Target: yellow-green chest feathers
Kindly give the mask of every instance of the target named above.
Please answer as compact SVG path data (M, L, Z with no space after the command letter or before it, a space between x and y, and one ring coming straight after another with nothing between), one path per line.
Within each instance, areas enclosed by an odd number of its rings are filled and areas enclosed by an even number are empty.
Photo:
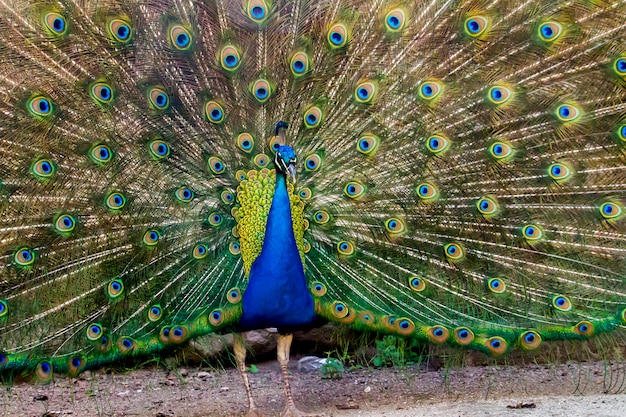
M232 213L237 223L235 234L239 237L240 250L246 276L248 276L252 265L261 252L265 236L267 219L270 211L276 183L276 175L275 170L262 169L258 171L254 170L249 170L237 188L237 206L233 208ZM287 182L287 188L290 201L292 225L297 246L304 264L305 243L304 238L305 224L304 213L304 203L294 192L293 184Z

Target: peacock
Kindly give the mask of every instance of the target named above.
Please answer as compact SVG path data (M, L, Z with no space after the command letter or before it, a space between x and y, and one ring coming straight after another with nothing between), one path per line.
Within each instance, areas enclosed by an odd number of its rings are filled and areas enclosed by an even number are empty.
M0 18L0 376L5 383L23 377L46 383L57 373L76 376L83 371L164 356L202 335L275 327L287 404L283 416L299 416L289 385L288 363L293 331L334 322L358 331L384 333L499 356L513 350L532 351L551 341L568 340L580 344L593 337L610 347L624 347L626 314L626 2L619 0L318 0L57 0L2 0ZM247 394L248 416L260 416L245 371L246 348L242 336L235 336L234 352Z

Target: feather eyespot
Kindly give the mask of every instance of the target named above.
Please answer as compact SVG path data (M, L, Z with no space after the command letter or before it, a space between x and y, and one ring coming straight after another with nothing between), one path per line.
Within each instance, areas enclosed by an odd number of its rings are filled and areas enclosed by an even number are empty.
M328 212L324 210L320 210L315 213L313 217L315 222L319 224L325 224L329 222L330 220L330 216Z
M137 345L135 341L131 338L127 336L122 336L118 341L117 346L119 350L122 354L127 354L133 351Z
M54 227L57 232L64 235L68 235L75 229L76 225L76 220L71 215L67 214L63 214L58 216L54 222Z
M407 19L405 10L399 8L395 8L386 14L385 19L385 25L388 31L393 32L397 32L401 31L405 28Z
M431 341L435 343L441 343L445 342L448 338L449 337L449 333L448 329L442 326L435 326L429 328L427 333Z
M158 139L151 141L148 145L149 150L153 158L157 160L162 160L167 158L170 154L170 148L169 144L162 140Z
M43 119L48 117L52 114L53 110L53 105L50 100L42 96L38 95L33 97L28 100L27 105L28 110L31 115L37 118Z
M572 304L568 297L567 297L563 295L555 295L552 299L552 306L556 309L560 311L570 311L572 308Z
M237 138L237 146L243 151L247 153L251 152L254 146L254 140L251 134L245 132L240 134L239 134Z
M538 28L538 35L540 40L546 43L551 43L557 40L561 36L563 32L563 28L561 24L555 21L548 21L550 22L545 22L541 24Z
M299 191L298 195L302 200L306 201L310 200L312 196L312 192L310 188L306 187L304 187Z
M43 23L45 27L51 35L59 37L65 35L67 32L67 23L65 17L60 14L56 12L49 12L44 15L43 19Z
M48 159L39 159L32 164L30 172L37 178L40 179L48 179L52 177L56 171L56 167L52 161Z
M544 235L543 230L539 226L532 224L527 224L522 227L522 234L528 243L535 243L543 239Z
M229 252L233 255L239 255L241 252L241 247L239 243L237 242L231 242L229 245Z
M376 152L380 144L380 139L378 136L371 134L365 134L357 139L357 145L356 147L359 152L367 156L373 156Z
M508 102L512 98L513 94L510 88L502 85L496 85L489 88L487 95L487 99L489 103L499 106L504 104Z
M332 308L332 312L335 317L339 318L343 318L347 317L350 312L348 307L343 303L336 300L333 304Z
M508 143L503 141L497 140L490 145L488 149L489 154L495 161L500 162L507 162L511 160L514 155L514 148Z
M101 325L96 323L91 323L88 327L86 331L87 337L89 340L93 341L97 340L102 337L103 333L103 329Z
M290 61L290 66L292 74L296 77L300 77L300 76L304 75L310 71L311 60L307 53L303 52L296 52L292 57Z
M304 124L306 128L310 129L319 127L321 125L323 116L322 111L318 106L309 107L305 112L303 116Z
M364 196L366 189L362 184L356 181L349 181L344 188L344 194L348 197L352 199L358 199Z
M617 57L613 62L613 64L612 68L615 74L620 77L622 78L626 78L626 56L621 56Z
M212 326L216 327L222 324L224 319L224 315L221 309L216 309L209 313L209 321Z
M235 177L240 183L248 178L247 173L243 170L237 170L235 174Z
M223 174L225 171L225 165L222 160L222 159L216 156L212 156L207 159L207 164L212 173L218 175Z
M325 295L327 291L326 286L320 282L313 282L311 285L311 291L314 296L321 297Z
M582 336L590 337L594 335L595 328L593 324L594 323L592 323L588 321L580 321L574 328L575 333L576 333Z
M190 189L186 186L180 186L175 192L175 197L179 202L184 203L188 203L192 201L195 195L195 193Z
M89 90L90 95L97 104L104 105L110 104L113 100L114 96L113 89L109 83L103 82L97 82L92 84Z
M130 42L132 38L132 29L129 22L121 19L111 19L108 23L107 28L110 38L113 42L125 44Z
M428 101L432 101L436 99L436 98L440 96L443 90L443 85L441 82L434 80L426 81L419 86L419 96L424 100Z
M8 315L8 311L9 311L7 303L3 300L0 300L0 318L5 317ZM1 364L1 360L0 362Z
M20 267L26 267L30 266L34 263L35 259L35 253L32 249L25 247L20 248L14 253L13 258L14 262Z
M107 286L106 292L108 297L112 300L118 299L118 298L122 296L124 292L124 285L122 280L120 279L112 279Z
M303 242L303 249L304 253L309 253L311 249L311 244L305 239Z
M348 241L344 240L337 242L337 250L340 255L346 256L350 256L354 254L355 253L355 249L354 244Z
M489 20L485 17L477 15L469 17L465 20L464 27L465 33L469 36L473 38L478 38L486 32L488 28L489 24Z
M223 222L223 216L217 212L213 212L208 215L207 220L209 224L213 227L219 227Z
M429 182L424 182L417 185L416 190L415 188L417 194L421 201L428 203L434 202L438 199L439 195L439 191L437 187L433 184Z
M241 291L239 288L235 287L229 290L227 294L227 298L228 302L232 304L236 304L240 302L242 300L242 296Z
M283 145L282 140L280 136L272 136L268 142L268 146L270 147L273 152L278 152L278 149Z
M365 80L357 84L354 94L355 100L359 103L369 104L373 102L375 97L377 93L377 86L375 82L369 80Z
M498 336L493 337L489 338L485 341L485 345L490 352L495 355L500 355L506 352L507 348L507 342L503 338Z
M246 11L249 18L259 24L264 22L268 17L268 11L269 7L267 3L263 0L249 0L247 4Z
M619 141L622 145L626 145L626 123L621 123L623 124L618 125L615 132Z
M263 154L259 154L254 157L254 162L257 167L262 168L266 168L269 163L269 158L267 155Z
M42 383L47 383L51 381L53 374L53 366L51 362L45 360L38 363L36 370L36 375L38 380Z
M613 220L617 220L623 216L624 212L623 207L615 202L609 201L601 204L599 210L601 215L603 219L611 221Z
M554 111L554 115L559 122L564 123L574 122L580 118L582 113L580 109L576 105L570 104L560 104Z
M455 242L444 245L444 252L447 259L452 262L459 262L465 258L465 250L463 246L459 243L453 243Z
M270 98L272 94L272 88L270 84L267 80L263 79L259 79L253 83L251 87L251 91L254 97L259 103L263 103L267 102Z
M469 329L465 327L460 327L455 329L454 334L454 338L456 342L460 345L465 346L470 344L474 339L474 333Z
M438 156L442 155L450 148L451 144L450 140L444 135L440 133L434 134L427 138L426 143L427 150L433 154Z
M415 324L410 319L406 318L399 318L394 321L394 326L396 331L400 334L404 336L407 336L412 334L415 330Z
M89 156L92 161L98 164L103 165L111 161L113 157L113 153L111 149L106 145L102 144L99 144L92 147L89 153Z
M506 290L506 285L504 281L500 278L489 278L486 282L487 288L492 292L496 294L501 294L505 292Z
M148 90L148 99L151 109L161 111L168 109L170 101L169 97L165 91L161 88L157 87L154 87Z
M532 331L527 331L522 333L519 338L519 342L522 348L526 350L533 350L539 347L542 341L541 337L538 332Z
M230 45L222 48L220 52L220 60L222 68L228 71L233 71L240 67L241 61L241 57L239 51L234 46Z
M173 25L169 30L169 41L172 46L176 49L181 51L185 51L190 49L192 42L193 38L189 30L184 27L180 25Z
M418 292L423 292L426 288L426 281L422 278L415 276L410 276L408 279L409 286L411 290Z
M210 101L205 104L204 109L206 119L210 122L214 124L219 124L223 122L225 115L223 107L215 101Z
M387 232L391 235L399 235L405 233L407 229L405 223L401 219L396 217L393 217L386 220L384 224Z
M316 154L313 154L308 156L305 160L305 170L310 172L315 171L316 171L320 168L321 164L321 160L320 156Z
M555 162L550 165L547 170L549 177L554 181L558 183L562 183L566 182L571 179L574 173L571 167L567 164L563 162Z
M154 229L150 229L145 232L142 239L144 245L151 247L152 246L156 246L161 238L161 234L158 230Z
M494 197L486 196L479 199L476 203L476 207L479 213L484 217L488 219L496 216L500 212L500 208L497 201Z
M86 362L82 357L77 356L73 356L69 358L67 363L68 367L68 371L71 376L75 376L79 374L84 366L85 366Z
M331 48L335 49L340 48L346 45L348 41L348 29L344 24L340 23L336 23L328 29L327 39Z
M192 251L192 256L196 259L198 260L206 258L208 254L208 246L202 243L200 243L195 245Z
M188 338L189 334L189 329L185 326L175 326L170 329L169 338L170 343L179 344L183 342Z
M114 192L110 194L105 198L105 203L108 208L112 210L121 210L125 206L127 201L124 195L118 192Z
M151 322L155 322L159 321L162 317L163 313L161 306L157 304L152 306L148 309L148 320Z

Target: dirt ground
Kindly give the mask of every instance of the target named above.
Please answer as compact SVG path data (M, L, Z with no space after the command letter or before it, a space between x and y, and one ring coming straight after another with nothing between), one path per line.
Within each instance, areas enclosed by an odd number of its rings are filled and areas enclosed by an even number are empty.
M292 389L298 405L304 411L330 416L374 416L397 417L438 416L626 416L626 364L611 365L605 374L605 364L601 362L552 366L472 367L432 371L421 370L417 367L351 370L338 380L321 379L319 373L303 373L296 370L292 360ZM156 368L137 370L126 373L86 373L78 379L59 377L50 385L17 384L10 388L4 388L0 397L0 414L4 416L29 417L78 416L120 416L157 417L184 416L197 417L241 416L245 414L245 392L236 369L179 369L170 372ZM251 385L259 407L264 416L278 416L285 405L279 368L275 361L258 365L258 372L250 375ZM605 395L605 391L622 393Z

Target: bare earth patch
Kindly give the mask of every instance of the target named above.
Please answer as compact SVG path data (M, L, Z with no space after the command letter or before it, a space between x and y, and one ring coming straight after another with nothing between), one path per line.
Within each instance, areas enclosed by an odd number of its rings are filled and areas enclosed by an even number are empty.
M605 366L602 362L552 366L470 367L433 371L421 371L416 367L401 369L359 369L348 372L340 380L324 380L316 373L299 373L293 360L292 387L298 405L304 411L322 413L327 416L375 416L398 417L437 416L626 416L626 394L603 394L607 389L613 392L624 391L626 387L624 364L613 365L605 378ZM138 416L143 417L196 416L242 416L245 412L245 393L238 373L235 369L221 370L185 369L169 372L159 369L142 369L123 374L87 373L78 379L59 377L49 386L18 384L3 390L0 396L0 412L3 416L36 417L67 416ZM279 368L275 361L258 365L259 372L250 375L253 393L264 416L278 416L285 405Z

